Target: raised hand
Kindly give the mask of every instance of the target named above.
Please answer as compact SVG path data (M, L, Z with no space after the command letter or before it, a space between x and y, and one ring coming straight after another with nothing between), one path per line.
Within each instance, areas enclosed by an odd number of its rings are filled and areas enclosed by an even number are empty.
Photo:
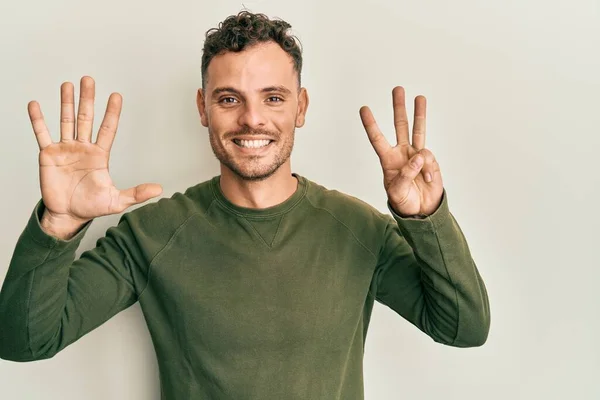
M53 226L53 231L69 231L68 227L75 228L96 217L118 213L135 204L141 203L162 193L162 187L157 184L143 184L124 190L116 189L110 177L108 167L110 151L116 133L122 106L122 98L117 92L110 95L105 115L100 127L95 144L92 140L95 88L95 81L90 77L82 77L80 85L80 97L76 123L75 119L73 83L64 82L61 87L60 142L53 142L38 103L34 100L28 104L28 111L40 150L39 157L41 193L45 207L44 220Z
M392 93L394 113L394 123L397 141L396 146L392 147L381 132L369 108L364 105L359 111L361 119L370 141L378 155L383 170L384 186L391 206L400 216L431 215L438 208L441 202L443 193L443 184L439 166L432 152L425 148L426 104L426 98L418 95L415 100L412 143L409 142L409 126L406 113L404 89L399 86L394 88Z

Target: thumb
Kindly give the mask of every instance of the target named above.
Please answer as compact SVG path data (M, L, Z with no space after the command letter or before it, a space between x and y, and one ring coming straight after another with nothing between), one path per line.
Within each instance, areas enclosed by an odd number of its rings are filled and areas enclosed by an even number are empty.
M142 203L154 197L156 197L162 194L162 188L160 184L146 183L148 184L143 184L127 189L119 191L119 201L117 207L120 210L117 212L121 212L129 207L136 204Z
M423 167L424 163L424 158L420 153L416 153L413 157L411 157L406 165L402 167L399 174L399 178L408 181L410 184L417 177Z
M424 157L418 153L409 159L409 160L400 170L397 176L393 180L390 186L394 188L393 190L400 199L405 197L411 189L413 181L417 177L424 165Z

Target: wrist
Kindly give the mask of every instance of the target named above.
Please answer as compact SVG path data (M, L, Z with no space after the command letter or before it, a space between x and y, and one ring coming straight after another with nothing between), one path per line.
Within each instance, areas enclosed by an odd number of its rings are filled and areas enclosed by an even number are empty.
M389 206L394 213L400 217L404 219L412 218L415 219L423 219L427 218L427 215L418 213L416 214L409 214L403 213L399 211L400 207L395 206L390 200L389 202L388 200Z
M42 230L47 234L62 240L68 240L75 236L88 221L74 218L67 216L58 216L46 209L43 214L40 223Z

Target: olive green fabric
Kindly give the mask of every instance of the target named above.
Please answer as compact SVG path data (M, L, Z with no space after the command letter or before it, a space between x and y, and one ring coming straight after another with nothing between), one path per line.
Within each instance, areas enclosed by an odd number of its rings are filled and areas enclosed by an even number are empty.
M261 399L344 399L363 399L363 350L374 300L384 303L440 343L460 347L477 346L485 342L489 328L489 307L486 291L462 233L449 210L446 191L438 211L423 219L401 218L389 208L390 214L382 213L358 199L324 187L295 173L298 183L297 191L283 203L266 209L248 209L231 204L220 190L219 176L121 215L118 225L110 228L94 247L75 260L75 252L91 221L71 240L60 240L45 233L39 223L45 206L40 199L16 245L0 296L0 358L17 361L29 361L49 358L119 312L139 301L156 351L160 373L162 399Z

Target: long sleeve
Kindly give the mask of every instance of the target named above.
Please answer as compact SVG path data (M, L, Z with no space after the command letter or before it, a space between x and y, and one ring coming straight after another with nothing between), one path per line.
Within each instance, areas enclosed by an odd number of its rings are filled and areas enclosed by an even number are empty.
M446 192L444 191L442 202L435 213L423 219L402 218L388 205L392 215L386 229L384 243L380 253L374 281L376 285L376 299L407 319L437 342L458 347L480 346L486 341L490 324L490 314L488 298L484 283L471 256L466 240L455 219L449 211Z
M122 216L117 227L112 227L107 230L106 236L99 239L94 249L84 252L78 260L74 261L77 247L92 222L87 223L72 239L62 240L46 234L41 228L40 219L44 210L44 204L40 199L17 242L0 294L0 358L15 361L30 361L49 358L88 332L94 329L119 312L135 303L146 282L147 258L140 249L131 230L131 220L136 218L133 213Z

